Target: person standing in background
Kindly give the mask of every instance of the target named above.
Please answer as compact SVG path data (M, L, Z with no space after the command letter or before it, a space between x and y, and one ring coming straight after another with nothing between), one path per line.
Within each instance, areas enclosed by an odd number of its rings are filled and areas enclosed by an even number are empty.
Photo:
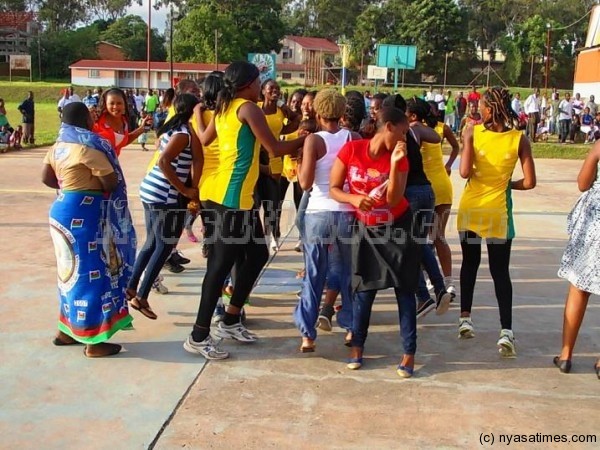
M135 99L136 108L139 114L141 115L141 113L144 109L145 101L145 95L144 91L141 91L141 94L139 89L135 89L134 99Z
M446 115L445 116L444 123L450 127L453 132L455 132L456 126L456 103L451 91L449 89L445 98Z
M585 106L585 107L589 108L590 112L590 114L594 117L595 117L597 112L598 112L598 106L595 102L595 97L594 95L590 95L589 99Z
M573 114L578 116L583 112L584 104L583 100L581 100L581 97L579 93L576 93L574 98L572 102Z
M34 95L32 91L29 91L28 96L18 107L19 113L20 111L22 115L23 131L23 142L33 145L35 140L34 136L35 126L35 110Z
M511 107L514 112L518 115L520 114L523 108L522 109L521 97L519 92L518 92L516 93L515 93L511 102Z
M570 100L570 94L567 92L564 99L559 103L558 109L559 115L558 114L559 124L559 142L564 144L569 134L570 124L573 113L573 108L572 104Z
M98 105L98 98L97 98L92 95L92 91L93 90L89 89L86 91L86 95L82 100L82 101L89 110L90 108L91 107L97 107Z
M477 91L477 86L473 85L472 90L469 94L467 98L467 100L470 105L474 105L479 108L479 103L481 98L481 94Z
M558 130L559 119L559 108L560 100L558 92L553 92L552 94L550 103L551 107L549 125L550 134L556 134Z
M441 88L438 92L436 89L434 97L434 101L437 105L438 116L439 120L443 123L445 121L446 103L445 98L442 91Z
M461 90L456 98L456 119L455 132L459 131L462 120L466 113L467 107L467 102L462 91Z
M539 88L536 88L533 93L526 100L524 104L524 110L528 117L527 128L527 135L532 142L536 143L536 131L541 118L541 113L540 92Z

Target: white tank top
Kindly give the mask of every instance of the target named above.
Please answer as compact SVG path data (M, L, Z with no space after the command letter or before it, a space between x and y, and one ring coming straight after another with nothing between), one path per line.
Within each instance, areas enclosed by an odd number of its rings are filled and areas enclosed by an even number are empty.
M314 180L310 197L306 212L335 211L353 211L352 206L348 204L338 202L330 198L329 193L330 180L331 170L339 152L345 143L351 140L351 132L345 129L341 129L335 134L325 131L315 133L322 138L325 143L326 149L326 154L321 158L316 161L315 174ZM347 190L345 185L344 190Z

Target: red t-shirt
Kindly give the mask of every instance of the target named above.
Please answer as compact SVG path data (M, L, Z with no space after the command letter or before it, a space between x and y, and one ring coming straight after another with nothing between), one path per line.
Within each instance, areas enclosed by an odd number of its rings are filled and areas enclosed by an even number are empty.
M481 94L478 92L470 92L468 96L468 100L469 104L478 104L481 98Z
M370 140L348 141L341 149L337 156L345 165L347 169L347 178L350 194L367 195L375 189L381 186L389 180L391 165L391 153L385 154L376 160L372 159L368 153ZM386 198L387 186L377 194L374 208L368 213L355 208L356 217L366 225L371 226L386 224L403 215L410 206L405 197L393 208L388 207ZM398 169L402 172L409 172L408 158L403 158L398 164Z

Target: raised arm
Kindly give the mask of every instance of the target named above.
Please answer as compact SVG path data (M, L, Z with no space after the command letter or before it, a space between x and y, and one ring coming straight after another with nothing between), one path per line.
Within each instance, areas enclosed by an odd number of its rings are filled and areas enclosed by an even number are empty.
M423 142L431 143L436 144L441 142L441 138L434 129L427 126L420 122L416 121L410 124L412 131L413 131L419 145Z
M249 125L254 135L260 143L267 151L270 157L278 157L286 155L296 155L299 147L303 145L306 137L303 136L291 141L278 141L273 135L269 128L264 114L260 108L254 103L250 102L245 102L239 109L237 114L240 121Z

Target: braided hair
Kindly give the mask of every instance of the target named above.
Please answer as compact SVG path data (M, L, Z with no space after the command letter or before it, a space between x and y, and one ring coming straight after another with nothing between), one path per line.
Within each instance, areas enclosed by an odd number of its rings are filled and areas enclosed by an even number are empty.
M490 118L484 125L486 129L490 129L493 124L501 124L508 129L513 129L518 127L518 114L512 109L511 102L511 97L509 92L507 89L500 87L492 87L483 93L483 100L485 104L490 110Z
M179 128L184 125L188 124L192 116L194 108L199 101L195 95L186 93L177 96L174 101L173 105L176 113L172 118L167 121L156 131L157 137L159 137L163 134Z
M418 121L425 122L429 127L434 128L436 127L439 119L435 116L429 103L415 96L414 96L406 102L406 111L410 114L414 114L417 118Z
M361 124L366 116L365 102L362 94L357 91L348 91L346 94L346 102L345 111L342 120L345 126L347 126L350 130L358 132Z
M223 78L224 85L219 93L215 110L217 114L221 114L225 112L229 106L231 102L236 96L237 92L251 85L259 76L259 70L255 65L245 61L235 61L226 68Z
M219 71L213 71L204 79L203 88L204 94L203 98L205 106L209 110L214 111L216 107L216 104L219 91L224 87L223 78L223 72Z

